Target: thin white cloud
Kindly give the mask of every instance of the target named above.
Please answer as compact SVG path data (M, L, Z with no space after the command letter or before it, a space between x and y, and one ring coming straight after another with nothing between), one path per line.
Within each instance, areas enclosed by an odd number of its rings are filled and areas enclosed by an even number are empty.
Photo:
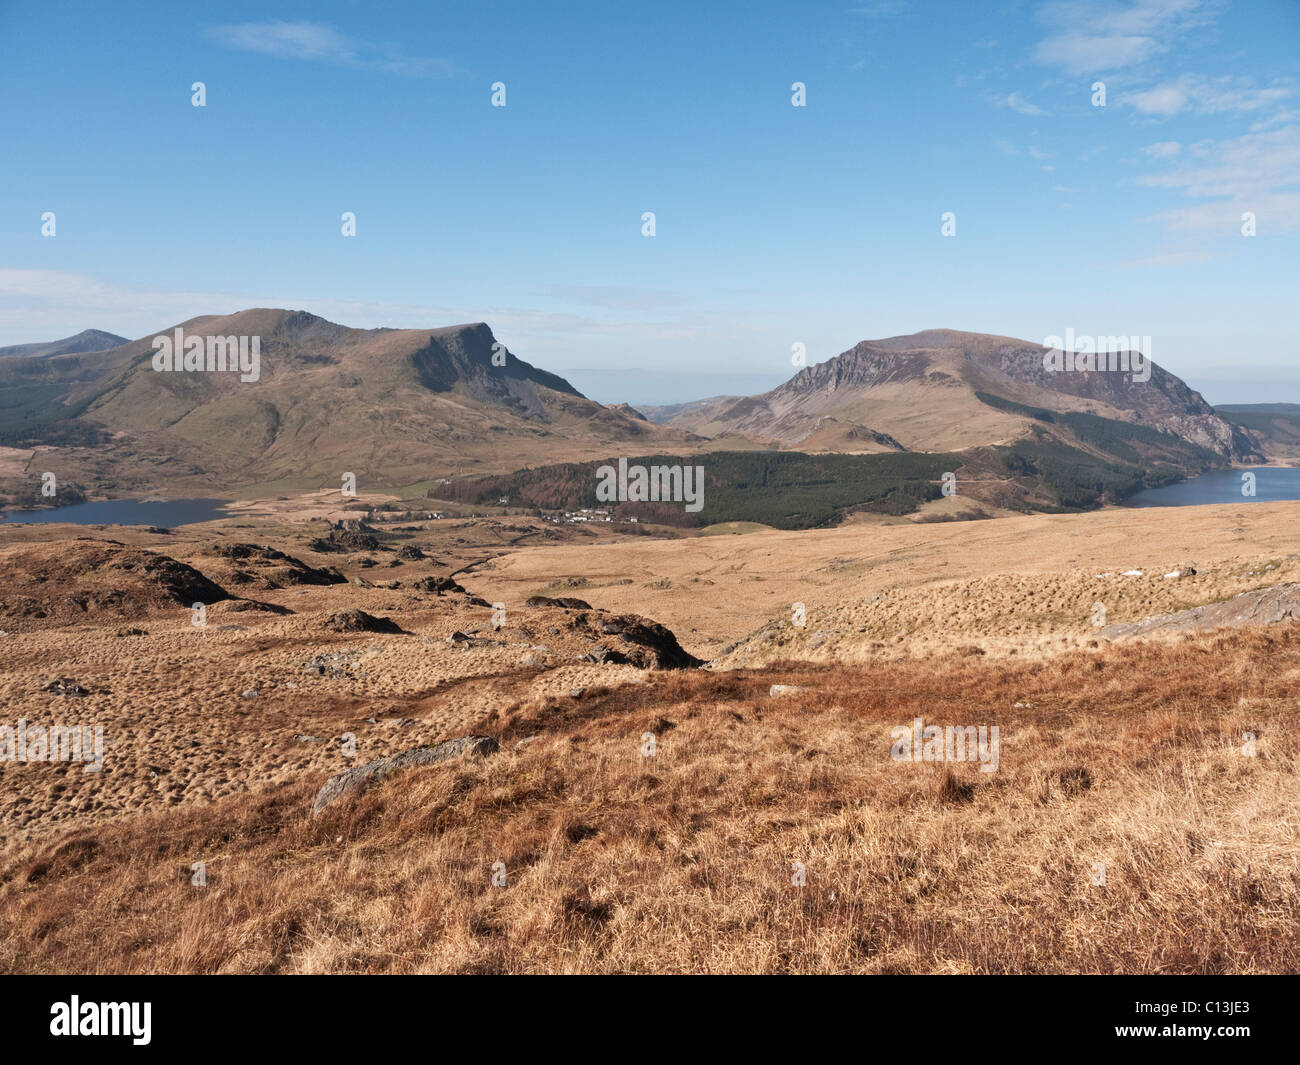
M873 2L863 4L849 9L849 13L867 18L880 18L896 16L907 12L911 6L909 0L873 0Z
M275 57L320 62L380 71L409 77L426 78L451 77L459 71L451 59L407 56L397 46L363 41L348 37L327 24L308 21L275 21L219 25L207 28L205 32L210 39L228 48Z
M1181 250L1159 253L1144 257L1122 261L1118 264L1122 267L1165 267L1203 264L1211 261L1213 257L1207 252L1203 250Z
M1046 116L1050 113L1038 106L1026 100L1017 92L1012 92L1006 96L995 98L995 102L1020 114L1035 117Z
M1182 145L1176 141L1164 141L1147 145L1142 149L1145 154L1154 158L1170 158L1178 155L1181 151Z
M206 33L210 38L233 49L289 58L338 62L350 62L357 59L356 51L346 37L327 25L318 23L272 21L261 23L249 23L222 25L210 28Z
M1042 6L1038 18L1049 27L1048 35L1039 42L1033 52L1033 58L1041 64L1057 68L1069 74L1086 74L1120 70L1140 63L1168 50L1178 38L1190 29L1213 19L1219 5L1207 0L1140 0L1125 4L1090 2L1086 0L1062 0Z
M1300 122L1300 110L1293 109L1280 111L1253 123L1250 128L1252 132L1260 132L1278 126L1287 125Z
M1164 173L1143 175L1137 181L1144 187L1179 190L1191 199L1209 201L1179 207L1155 216L1171 230L1199 230L1238 233L1243 212L1255 213L1259 234L1300 231L1300 182L1300 124L1290 126L1218 141L1202 141L1190 146L1182 164Z
M1290 86L1276 85L1266 88L1256 88L1246 80L1227 77L1209 78L1186 74L1176 79L1159 84L1143 91L1126 94L1120 101L1145 115L1166 118L1185 112L1201 114L1250 113L1273 106L1295 94Z
M682 303L681 294L667 291L623 286L554 284L542 287L541 294L549 298L583 305L615 310L634 311L653 310Z
M610 288L602 293L597 286L567 286L569 292L605 309L632 313L601 315L510 306L461 307L295 295L188 290L174 291L131 287L72 272L0 267L0 345L42 341L75 334L85 328L98 328L136 339L202 315L227 314L254 307L300 309L355 328L391 327L417 329L486 321L498 332L540 350L564 351L575 338L595 344L605 338L628 342L697 340L707 335L722 336L749 328L745 323L692 312L685 308L675 318L650 320L634 312L648 310L649 291ZM654 293L660 306L671 301L672 293ZM642 306L633 306L641 292Z

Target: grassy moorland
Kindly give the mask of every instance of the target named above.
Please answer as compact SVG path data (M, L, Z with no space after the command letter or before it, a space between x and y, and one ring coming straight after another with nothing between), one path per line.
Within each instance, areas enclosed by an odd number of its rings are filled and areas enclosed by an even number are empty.
M514 704L484 717L478 728L502 740L498 755L413 772L312 818L308 812L319 778L304 779L202 806L152 813L6 851L0 861L0 972L1104 972L1225 973L1294 971L1300 963L1300 788L1291 718L1300 662L1300 633L1290 628L1097 649L1094 653L1020 662L969 655L888 662L868 669L788 664L751 672L657 674L646 683ZM891 760L890 729L919 717L933 723L999 725L1000 771ZM191 864L206 862L207 887L191 886ZM773 698L770 684L793 683L804 690ZM654 757L641 756L645 732L657 737ZM505 886L491 883L496 862L504 863ZM806 884L794 885L794 862L805 867Z

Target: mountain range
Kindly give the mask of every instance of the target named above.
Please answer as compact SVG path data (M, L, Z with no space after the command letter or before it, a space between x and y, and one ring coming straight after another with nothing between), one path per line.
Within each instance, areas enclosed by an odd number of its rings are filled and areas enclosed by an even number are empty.
M411 486L439 478L631 455L767 450L857 454L961 451L1026 443L1059 445L1133 464L1164 462L1192 472L1211 464L1262 460L1259 438L1222 415L1172 373L1152 364L1149 381L1114 371L1052 372L1044 368L1044 346L1015 338L940 329L861 343L758 396L714 398L659 408L602 405L584 397L568 382L509 353L484 323L428 329L353 329L301 311L261 308L190 319L157 335L260 337L260 373L254 382L229 372L155 372L153 335L129 342L92 329L64 341L11 347L0 361L0 448L12 449L0 470L0 487L19 494L34 476L21 454L44 447L40 465L91 492L262 493L324 487L352 471L361 490Z
M677 411L663 423L717 439L735 435L780 448L841 451L904 450L953 450L1012 441L1036 420L1031 409L1062 413L1077 412L1156 428L1233 460L1250 461L1262 458L1257 441L1218 413L1176 376L1153 364L1147 382L1117 371L1056 372L1043 368L1047 347L1014 338L941 329L861 343L828 361L802 369L786 383L760 396L726 397Z
M301 311L251 309L231 315L197 317L161 331L159 336L260 337L260 374L252 383L231 372L154 372L152 335L100 352L0 361L0 444L15 447L54 445L69 479L117 494L143 487L177 490L292 489L337 483L344 472L356 472L360 489L397 486L476 469L514 468L531 458L560 459L604 456L612 448L686 446L688 434L588 400L562 378L523 362L499 344L485 323L419 330L349 328Z
M55 341L23 344L0 347L0 358L13 357L43 358L61 355L83 353L111 349L127 343L127 338L95 329L87 329L73 336Z

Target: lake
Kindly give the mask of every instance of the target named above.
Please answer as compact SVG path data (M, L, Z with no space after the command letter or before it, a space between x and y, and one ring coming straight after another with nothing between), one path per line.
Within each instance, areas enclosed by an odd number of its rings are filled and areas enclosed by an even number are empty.
M1180 483L1139 492L1125 500L1124 505L1132 507L1156 507L1300 500L1300 468L1265 467L1259 468L1212 471ZM1242 496L1242 475L1247 472L1255 474L1255 496Z
M2 524L70 523L89 525L111 524L132 525L153 525L166 528L218 519L228 516L223 509L227 501L212 499L189 499L165 501L145 501L124 499L82 503L46 510L13 510L4 512Z

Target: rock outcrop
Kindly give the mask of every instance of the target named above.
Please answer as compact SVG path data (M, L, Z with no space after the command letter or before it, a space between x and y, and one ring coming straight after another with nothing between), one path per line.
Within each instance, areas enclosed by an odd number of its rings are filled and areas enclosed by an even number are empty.
M591 652L591 661L634 665L644 669L670 669L697 668L705 663L684 650L671 630L659 623L636 615L607 616L593 612L576 615L572 626L595 636L616 636L622 645L617 650L602 643Z
M1235 628L1274 624L1289 620L1300 620L1300 584L1282 584L1245 593L1220 602L1196 607L1176 613L1151 617L1138 622L1113 624L1100 629L1100 636L1113 639L1159 631L1205 631L1223 627Z
M483 756L496 752L500 747L495 739L485 736L467 736L443 742L431 747L419 747L391 756L376 759L338 774L328 779L316 796L312 810L314 816L339 799L358 792L396 773L418 767L439 763L468 754Z
M334 614L325 623L327 628L335 632L345 633L368 632L391 634L404 634L405 630L388 618L376 617L358 609L353 609Z

